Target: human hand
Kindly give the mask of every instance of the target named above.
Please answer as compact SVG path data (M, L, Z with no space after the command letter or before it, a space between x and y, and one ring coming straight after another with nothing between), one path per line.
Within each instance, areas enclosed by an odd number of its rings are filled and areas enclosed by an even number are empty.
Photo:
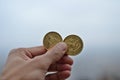
M26 48L21 48L12 50L9 55L5 66L1 75L0 80L64 80L70 76L71 70L71 66L73 63L73 61L69 56L65 55L66 49L67 51L67 45L63 42L57 43L54 47L47 51L43 46L38 47ZM54 71L57 73L49 74L46 73L50 71Z

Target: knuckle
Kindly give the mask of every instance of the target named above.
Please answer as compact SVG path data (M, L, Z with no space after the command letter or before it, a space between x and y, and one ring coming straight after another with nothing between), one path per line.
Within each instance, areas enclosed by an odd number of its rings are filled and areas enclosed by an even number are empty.
M17 48L16 51L24 51L26 49L24 48Z
M14 48L16 49L12 49L9 53L9 55L12 55L19 52L19 53L24 51L26 49L24 48Z

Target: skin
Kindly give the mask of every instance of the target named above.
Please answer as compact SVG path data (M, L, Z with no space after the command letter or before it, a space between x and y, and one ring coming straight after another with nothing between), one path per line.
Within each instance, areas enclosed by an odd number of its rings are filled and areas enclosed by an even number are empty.
M73 64L73 60L67 55L65 53L67 49L67 45L63 42L57 43L54 47L49 50L47 50L42 46L35 47L29 48L20 48L11 50L4 68L2 73L0 77L0 80L64 80L70 76L71 72L71 65ZM50 72L54 72L55 70L55 73L47 73Z

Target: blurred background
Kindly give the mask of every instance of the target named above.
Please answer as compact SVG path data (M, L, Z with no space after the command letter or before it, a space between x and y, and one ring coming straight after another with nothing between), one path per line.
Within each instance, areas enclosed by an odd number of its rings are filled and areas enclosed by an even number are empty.
M67 79L70 80L120 80L120 26L120 0L0 0L0 72L1 72L5 63L7 57L10 50L14 48L25 47L29 47L43 45L43 38L46 33L50 31L55 31L59 32L62 36L63 38L68 35L70 34L74 34L78 35L83 39L84 45L83 51L78 55L76 56L70 56L74 59L74 63L71 77Z

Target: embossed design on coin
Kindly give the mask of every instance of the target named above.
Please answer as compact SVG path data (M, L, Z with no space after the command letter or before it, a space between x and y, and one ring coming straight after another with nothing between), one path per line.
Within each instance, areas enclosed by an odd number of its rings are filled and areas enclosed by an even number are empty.
M44 47L48 49L53 47L53 46L59 42L63 41L62 40L62 38L59 33L55 32L50 32L46 34L43 40L43 43Z
M75 35L70 35L68 36L64 39L65 44L66 43L68 47L68 48L67 54L69 55L73 55L73 56L78 54L82 51L83 47L83 42L81 38L79 36Z

